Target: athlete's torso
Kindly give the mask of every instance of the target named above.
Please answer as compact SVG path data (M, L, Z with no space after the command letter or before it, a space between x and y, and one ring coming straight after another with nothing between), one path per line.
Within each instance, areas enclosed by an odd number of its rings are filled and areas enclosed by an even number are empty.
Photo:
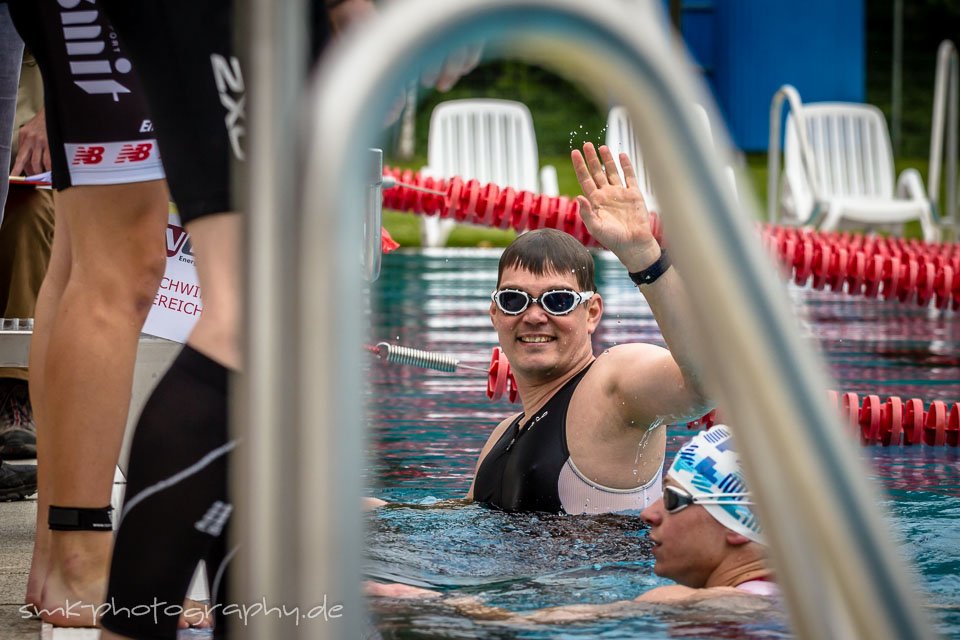
M566 422L569 405L576 388L590 369L590 364L567 382L530 420L521 414L509 425L481 463L474 485L474 500L507 511L539 511L557 513L602 513L641 510L658 498L661 491L661 473L657 473L646 485L629 489L612 489L591 481L574 464L567 445Z

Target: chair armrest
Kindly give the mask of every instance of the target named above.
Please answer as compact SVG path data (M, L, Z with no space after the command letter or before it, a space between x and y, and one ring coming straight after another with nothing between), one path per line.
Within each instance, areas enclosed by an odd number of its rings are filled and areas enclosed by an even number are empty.
M903 171L898 178L897 183L897 194L898 198L922 201L927 201L927 196L920 173L915 168L908 168Z
M540 193L550 196L559 196L559 189L556 169L551 165L546 165L540 168Z

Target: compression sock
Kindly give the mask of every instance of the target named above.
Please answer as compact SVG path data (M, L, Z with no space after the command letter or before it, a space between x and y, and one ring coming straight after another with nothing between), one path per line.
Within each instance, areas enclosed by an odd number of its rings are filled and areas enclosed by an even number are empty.
M128 637L172 640L176 637L179 612L198 561L206 558L210 582L225 574L226 526L233 508L227 494L227 458L236 443L230 440L227 428L228 369L186 345L146 403L132 441L125 501L118 516L119 526L112 562L106 603L108 609L100 622L106 629ZM224 631L219 607L217 636ZM139 615L152 606L149 615Z

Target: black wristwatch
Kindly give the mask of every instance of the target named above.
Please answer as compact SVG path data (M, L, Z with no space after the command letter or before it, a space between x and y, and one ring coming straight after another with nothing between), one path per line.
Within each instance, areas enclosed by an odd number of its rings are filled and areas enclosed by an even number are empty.
M630 278L637 286L648 285L653 283L658 279L670 268L671 264L669 257L666 251L661 248L661 255L656 261L646 268L637 272L631 272L628 274Z

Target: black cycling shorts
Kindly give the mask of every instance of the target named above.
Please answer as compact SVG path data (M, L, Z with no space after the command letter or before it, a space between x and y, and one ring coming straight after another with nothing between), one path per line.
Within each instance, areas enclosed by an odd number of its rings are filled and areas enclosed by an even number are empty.
M238 60L232 53L232 2L223 0L101 0L103 5L136 65L144 87L164 158L169 188L182 220L186 223L201 216L234 210L230 195L230 158L244 159L245 127L245 84Z
M102 185L132 183L164 178L157 144L143 94L130 58L99 6L94 0L9 0L8 4L13 21L24 42L37 59L44 81L46 118L54 188L61 189L76 185Z
M183 221L188 222L201 216L236 210L231 198L230 177L231 160L244 161L246 146L246 84L240 63L233 50L233 0L101 0L137 67L156 126L170 190ZM324 3L311 0L311 52L316 59L329 37L329 25Z

